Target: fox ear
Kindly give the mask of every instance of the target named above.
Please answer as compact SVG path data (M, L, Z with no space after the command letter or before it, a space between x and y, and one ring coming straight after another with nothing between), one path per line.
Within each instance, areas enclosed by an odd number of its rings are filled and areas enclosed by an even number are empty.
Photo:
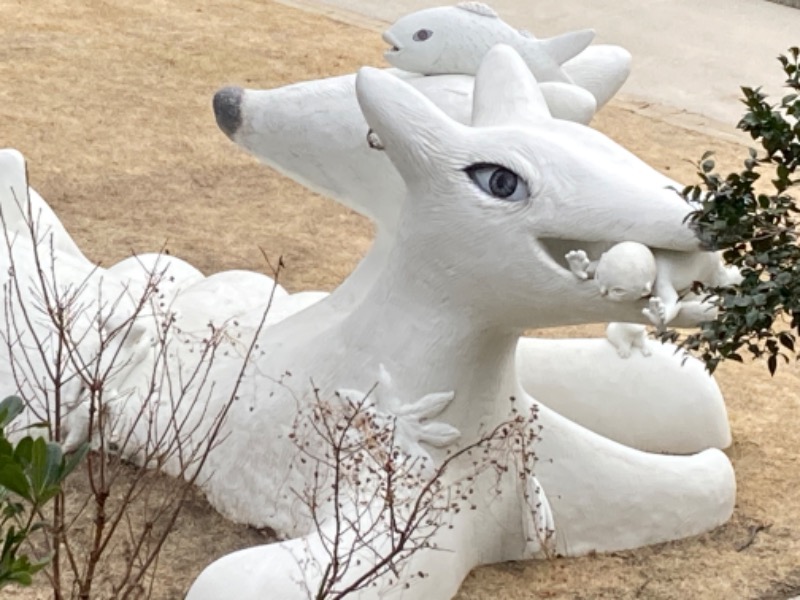
M415 89L395 76L375 68L365 67L359 70L356 82L356 93L363 114L369 126L377 135L384 150L400 173L409 184L418 179L419 169L431 170L435 157L447 157L461 138L464 127L451 119L427 98Z
M473 126L487 126L512 125L538 121L551 116L547 103L534 76L524 61L516 51L509 46L499 43L487 53L482 61L476 76L473 103Z

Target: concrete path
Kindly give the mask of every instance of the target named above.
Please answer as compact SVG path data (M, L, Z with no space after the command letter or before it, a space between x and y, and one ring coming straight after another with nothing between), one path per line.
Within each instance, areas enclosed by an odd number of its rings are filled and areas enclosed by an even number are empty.
M626 47L634 56L633 71L620 96L621 100L637 104L638 108L657 112L662 118L699 128L732 134L743 109L739 102L741 85L761 86L772 94L781 94L780 66L774 58L792 46L800 46L800 10L763 0L488 0L490 5L512 26L530 30L540 38L575 29L591 27L597 31L596 43L614 43ZM313 5L359 16L362 24L370 23L378 30L404 14L427 7L454 4L455 0L300 0Z

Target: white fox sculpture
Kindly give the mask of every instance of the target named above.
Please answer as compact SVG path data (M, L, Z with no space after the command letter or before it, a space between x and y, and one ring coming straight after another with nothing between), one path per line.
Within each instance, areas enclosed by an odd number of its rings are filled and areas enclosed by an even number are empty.
M685 457L649 454L616 443L583 428L537 403L520 386L514 352L522 329L559 324L642 318L638 305L605 302L595 287L583 285L551 251L549 239L582 248L589 239L611 245L627 239L679 254L697 252L698 242L683 220L689 208L664 187L665 179L602 135L582 126L551 119L531 72L511 49L500 46L490 53L476 79L474 127L459 125L399 78L367 68L358 77L358 98L368 124L376 133L400 176L407 193L381 259L372 263L372 275L352 296L338 295L267 329L258 340L262 348L249 367L201 480L210 501L231 518L299 537L289 542L240 551L213 564L199 577L188 598L304 598L322 571L300 568L297 558L322 565L327 558L308 515L291 491L302 489L311 473L289 468L298 449L289 436L296 414L315 396L307 383L312 377L321 397L331 397L337 389L369 390L377 380L392 387L387 410L404 419L402 447L428 452L419 442L459 449L508 416L511 397L520 413L537 412L536 476L481 477L476 481L475 510L458 515L434 542L442 551L423 551L407 566L432 575L407 581L416 597L451 598L469 569L479 564L534 556L544 549L530 535L532 521L554 531L554 551L567 555L627 548L696 534L726 521L733 507L736 487L730 461L716 449ZM21 154L0 151L0 197L7 251L2 254L4 277L10 277L11 260L18 277L37 277L25 212L47 230L31 236L45 243L44 279L82 288L101 313L104 298L126 297L137 267L129 263L104 271L86 260L40 198L28 188ZM214 385L202 414L166 403L119 448L133 458L155 426L168 435L171 425L189 418L190 446L212 427L201 415L217 415L233 389L242 362L235 339L207 373ZM187 324L236 313L243 333L253 332L263 309L241 305L184 263L175 262L179 278L167 293ZM145 332L133 332L119 343L148 368L121 373L129 395L115 410L139 415L137 403L149 393L152 368L172 370L165 379L188 382L181 354L193 352L192 340L175 345L172 363L154 364ZM97 351L90 335L78 351L89 364ZM24 335L47 334L52 326L44 319ZM384 580L361 597L383 597ZM525 495L537 497L542 515L534 515ZM440 462L447 451L430 448L429 457ZM84 331L98 327L89 310ZM573 217L594 214L585 228ZM375 554L357 557L367 569ZM350 305L347 311L330 310L338 301ZM305 317L314 309L318 316L312 328ZM174 469L174 456L163 464L167 472ZM425 421L436 414L436 427Z
M291 491L301 489L311 475L286 464L297 451L289 436L296 411L314 398L305 383L312 377L320 397L331 397L337 389L369 390L383 371L391 374L399 413L434 393L448 402L436 419L461 435L446 437L451 449L462 447L508 417L511 397L520 411L537 410L541 436L534 446L538 459L535 475L548 500L553 520L555 552L566 555L631 548L699 533L727 521L734 506L735 480L729 460L717 449L683 457L643 453L592 433L539 404L519 387L514 355L519 335L526 327L642 316L639 307L604 302L594 286L586 286L548 252L547 238L617 242L632 239L677 252L696 252L699 243L683 220L689 208L664 187L663 178L602 135L580 125L541 118L543 101L529 70L513 50L501 45L489 52L476 78L476 127L457 124L408 84L379 70L365 68L358 74L357 97L365 116L409 190L382 268L351 311L320 332L296 335L302 314L287 319L263 333L263 355L256 360L225 425L226 441L211 453L204 487L210 501L227 515L257 525L269 525L296 539L239 551L216 561L201 574L188 593L188 600L303 598L316 587L329 559L318 536L331 534L331 520L314 527ZM476 479L475 510L461 512L430 541L439 550L420 550L398 577L390 572L374 586L352 595L361 598L408 597L442 599L453 597L466 574L476 565L530 557L538 551L525 536L531 509L518 492L531 482L511 472L499 479L494 474ZM352 557L354 579L375 562L380 541ZM288 369L293 373L293 394L276 380ZM585 229L563 215L592 215ZM435 462L444 459L444 451L430 449ZM430 576L410 578L420 570Z
M329 297L304 312L304 322L291 325L310 332L348 314L366 292L382 268L395 237L407 187L385 153L371 149L367 141L368 129L355 98L354 74L296 84L273 90L246 90L230 87L218 91L213 102L219 126L233 141L282 173L370 218L377 228L374 246L350 277ZM614 347L605 340L561 340L521 338L517 352L519 373L523 386L545 404L585 426L622 443L650 451L689 453L710 447L727 448L731 440L726 410L719 388L698 360L675 354L675 347L643 339L649 361L636 354L626 361L620 360ZM473 104L482 102L472 95L472 78L458 75L422 77L390 71L427 96L457 122L472 123ZM585 239L593 239L593 219L564 208L558 216L585 230ZM554 235L547 241L556 257L576 247ZM548 119L560 100L548 97L537 108L537 118ZM596 259L611 243L581 245ZM620 320L619 306L608 300L605 318ZM574 323L566 311L545 325ZM678 183L653 173L660 186L682 188ZM711 315L682 313L687 322L698 321ZM674 193L675 210L683 210L682 200ZM644 300L636 305L640 310L648 306ZM652 235L660 235L654 221ZM613 176L625 177L623 168ZM637 322L648 322L639 314Z

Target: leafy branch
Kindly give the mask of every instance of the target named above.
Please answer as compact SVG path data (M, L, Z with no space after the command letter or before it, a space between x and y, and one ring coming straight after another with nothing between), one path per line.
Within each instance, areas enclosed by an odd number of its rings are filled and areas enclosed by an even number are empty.
M797 174L800 163L800 49L794 47L778 58L786 77L785 85L791 92L777 104L771 104L760 88L742 87L743 102L748 109L737 126L759 144L759 149L751 148L741 170L724 176L716 172L712 153L706 152L696 165L701 183L683 188L682 195L698 208L690 215L690 222L707 249L721 251L725 262L740 269L743 281L736 285L700 288L695 291L706 295L719 309L717 319L702 324L698 331L684 337L672 330L660 334L663 341L679 341L682 347L697 354L712 373L723 359L742 361L744 352L755 358L766 358L769 371L774 374L780 357L788 362L791 355L795 355L795 343L800 327L800 247L797 242L797 215L800 211L789 191L800 179Z
M88 449L88 444L84 444L69 456L65 456L59 443L28 435L13 443L5 436L6 427L24 410L24 403L19 397L11 396L0 402L0 539L2 546L0 553L0 588L10 584L31 585L33 576L48 564L49 557L31 561L28 555L21 552L22 545L28 541L32 533L45 527L45 523L35 520L41 509L60 492L62 482L80 464Z

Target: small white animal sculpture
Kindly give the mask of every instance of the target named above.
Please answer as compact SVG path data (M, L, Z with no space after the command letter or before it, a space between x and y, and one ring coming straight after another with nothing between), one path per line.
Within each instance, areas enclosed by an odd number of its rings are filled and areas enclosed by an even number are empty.
M717 253L699 253L693 257L669 252L656 251L657 271L654 292L648 307L642 311L658 329L662 329L672 322L689 305L707 307L709 320L714 317L713 306L691 293L696 283L701 283L710 286L718 286L737 285L742 279L740 272L734 267L724 266Z
M355 98L354 77L350 75L295 84L271 90L244 90L240 88L224 88L215 95L214 106L219 126L234 142L284 174L372 219L377 234L372 248L353 273L330 297L306 309L302 323L295 321L285 330L300 335L317 331L343 318L357 306L380 272L393 245L407 186L384 152L375 151L365 142L368 130ZM655 354L650 365L620 362L616 353L606 355L589 340L585 351L578 345L563 345L549 339L522 338L519 343L520 373L527 389L557 411L568 398L570 417L587 427L623 443L654 451L687 453L710 447L728 447L731 438L723 397L715 382L695 359L666 352ZM473 86L471 76L416 76L393 72L421 92L455 120L465 124L473 122ZM584 214L563 212L563 221L586 227L585 240L597 236L590 230L605 218L599 213L603 199L598 199L595 210L589 203ZM562 256L576 245L553 237L546 241L553 255ZM638 428L620 427L617 415L627 415L638 423ZM669 187L678 184L651 171L656 186ZM683 380L681 385L663 385L662 372ZM669 208L683 215L687 207L673 196ZM614 242L586 249L595 259ZM580 379L566 371L577 361L584 365ZM602 149L581 148L593 156L602 163ZM686 390L693 390L694 403L685 406ZM639 306L627 320L642 320ZM661 234L654 221L652 232L655 240ZM597 414L598 404L606 409L608 416ZM681 368L684 358L696 368ZM492 108L481 104L479 110L490 112ZM635 159L633 169L639 169L642 163ZM642 397L642 389L648 389L646 401ZM686 326L693 321L686 312ZM610 177L623 177L622 171ZM549 369L538 369L546 362ZM646 235L640 241L648 243Z
M717 449L686 457L644 453L613 442L572 423L534 400L521 389L515 370L515 346L523 329L547 323L593 321L610 313L634 313L626 303L606 303L591 286L584 286L547 251L546 238L590 235L611 244L656 234L654 245L685 252L695 252L698 242L683 221L685 211L654 172L596 131L571 123L530 118L542 101L528 68L512 49L499 45L488 54L476 80L477 106L493 108L475 115L476 128L456 124L416 90L391 75L367 67L358 74L357 95L366 119L406 183L408 194L386 262L355 308L320 332L299 337L290 333L300 314L268 329L259 340L263 351L255 360L222 429L225 441L212 452L201 480L211 503L233 518L298 537L288 541L239 551L215 562L196 579L187 600L302 598L317 586L330 557L319 537L333 534L334 520L324 519L316 529L291 490L304 489L316 466L288 468L295 449L289 435L298 411L317 395L326 399L340 389L368 390L379 379L382 365L390 373L398 412L411 407L421 416L420 397L448 400L436 419L461 434L446 450L462 448L509 415L511 403L523 414L537 413L536 481L511 473L475 478L475 511L462 511L429 541L437 549L414 554L395 591L386 591L392 573L356 596L363 599L399 595L436 600L453 597L466 574L479 564L524 558L543 547L530 541L531 506L519 500L531 486L544 490L553 516L555 551L567 555L626 548L695 534L726 521L734 507L735 483L729 460ZM388 533L350 559L358 567L345 585L377 560L374 550L384 548L393 534ZM593 211L600 197L604 226L583 230L569 216ZM207 406L212 415L227 391L220 384ZM230 365L221 364L213 377L230 385ZM289 369L300 386L275 381ZM445 450L426 448L434 461L444 460ZM364 509L358 518L369 528L373 513ZM408 578L419 570L430 577ZM312 377L315 391L305 388Z
M593 30L577 31L542 40L537 39L508 25L487 5L475 2L465 2L452 7L430 8L401 17L383 35L383 39L393 47L383 55L393 66L407 71L424 74L460 74L475 75L485 54L497 43L509 44L521 55L539 82L551 81L573 83L561 67L563 63L581 53L591 42L595 35Z
M610 322L606 329L606 338L614 347L621 358L629 358L632 354L634 348L638 348L643 356L651 356L652 352L648 346L647 328L643 325L632 323L628 323Z
M695 296L690 300L682 300L691 290L695 284L700 282L710 286L738 284L742 279L737 268L724 266L718 254L709 252L698 252L689 256L666 251L652 251L642 243L624 242L614 246L602 254L598 261L591 262L584 250L571 251L564 256L573 272L580 280L594 279L602 295L615 302L634 302L651 295L647 308L643 308L643 313L659 330L675 319L688 302L700 310L707 312L707 318L713 318L714 308L713 303L697 300Z
M622 242L605 251L597 261L591 262L584 251L580 250L568 252L565 257L573 273L581 280L594 279L602 296L616 302L634 302L650 295L656 275L656 262L652 252L647 246L634 242ZM606 330L606 337L622 358L630 358L633 348L639 348L644 357L652 354L647 345L647 335L645 326L631 323L610 323Z
M568 252L565 257L573 273L581 280L594 279L598 286L601 295L615 302L634 302L651 294L657 271L656 261L652 251L646 245L635 242L623 242L613 246L604 252L597 261L590 261L585 251L579 250Z
M491 46L497 43L507 43L515 47L527 62L548 97L548 87L570 82L591 93L595 101L590 103L595 111L605 105L624 83L630 73L631 55L622 47L610 45L587 46L595 36L592 30L577 31L550 39L539 40L528 31L516 30L502 21L494 10L484 4L470 2L451 7L427 9L402 17L382 37L392 48L385 53L386 60L394 66L411 72L425 74L448 74L459 73L474 75L482 58ZM588 111L587 99L578 95L569 101L570 91L565 89L565 94L556 105L569 104ZM561 119L561 115L556 109L554 116ZM549 53L556 48L556 55Z

